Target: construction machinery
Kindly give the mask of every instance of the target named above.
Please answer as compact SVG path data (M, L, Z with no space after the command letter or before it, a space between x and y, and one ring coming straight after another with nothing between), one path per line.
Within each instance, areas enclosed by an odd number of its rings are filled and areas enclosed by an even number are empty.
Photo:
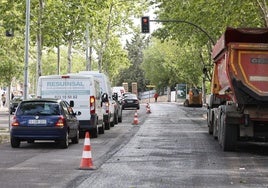
M187 95L186 96L186 100L184 102L184 106L189 107L201 107L203 106L202 99L202 94L198 88L194 87L192 88L190 88Z
M217 140L224 151L233 151L237 146L238 141L267 141L268 135L268 28L227 28L225 32L213 48L212 52L212 56L214 63L211 87L211 94L208 101L207 115L208 131Z

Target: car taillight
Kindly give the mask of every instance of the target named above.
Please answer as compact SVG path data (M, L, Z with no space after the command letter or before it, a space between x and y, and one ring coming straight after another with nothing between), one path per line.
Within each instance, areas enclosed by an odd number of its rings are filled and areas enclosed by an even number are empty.
M109 113L109 103L107 101L105 104L106 109L106 113Z
M90 96L90 114L95 114L95 105L96 105L95 101L95 97L94 96Z
M63 127L64 125L64 123L65 121L63 116L60 116L58 120L55 125L55 126L59 127Z
M19 126L19 123L16 117L17 116L14 116L11 123L11 126Z

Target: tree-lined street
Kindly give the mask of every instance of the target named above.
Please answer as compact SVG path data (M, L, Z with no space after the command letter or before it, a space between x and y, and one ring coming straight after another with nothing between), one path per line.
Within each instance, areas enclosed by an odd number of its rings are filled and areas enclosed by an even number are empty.
M76 145L71 144L68 149L60 149L53 143L37 143L33 144L23 143L19 149L12 149L9 143L0 144L0 166L1 170L0 175L1 186L6 187L78 187L82 188L87 187L180 187L268 187L268 182L267 178L268 172L267 144L240 144L235 152L223 152L216 141L208 134L205 113L205 107L199 108L183 107L182 104L174 103L151 103L151 113L147 115L144 104L138 112L139 125L132 125L135 110L123 110L123 122L95 139L91 139L93 165L97 168L93 170L79 170L79 166L83 149L84 139L80 139L80 143Z

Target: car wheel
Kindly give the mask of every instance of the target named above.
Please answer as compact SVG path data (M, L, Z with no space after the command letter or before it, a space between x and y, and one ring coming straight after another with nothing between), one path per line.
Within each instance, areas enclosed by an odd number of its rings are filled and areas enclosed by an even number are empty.
M28 140L27 143L34 143L34 140Z
M118 111L114 116L114 124L118 124L118 120L119 122L118 117Z
M79 131L79 138L85 138L85 131Z
M65 135L65 138L64 139L60 141L60 144L61 148L66 149L64 148L68 148L69 144L69 137L68 130Z
M98 127L94 128L93 128L90 135L91 135L92 138L97 138L98 136Z
M102 124L102 126L98 128L99 130L99 134L104 134L105 130L105 126L103 121Z
M120 117L118 117L118 122L120 122L121 124L122 120L122 113Z
M20 146L20 140L17 139L13 137L12 136L10 140L11 144L11 147L14 148L19 148Z
M78 144L79 142L79 130L77 128L76 135L73 139L72 137L72 143L74 144Z
M109 130L110 128L110 122L105 122L105 130Z
M114 127L115 125L115 117L111 123L110 121L110 127Z

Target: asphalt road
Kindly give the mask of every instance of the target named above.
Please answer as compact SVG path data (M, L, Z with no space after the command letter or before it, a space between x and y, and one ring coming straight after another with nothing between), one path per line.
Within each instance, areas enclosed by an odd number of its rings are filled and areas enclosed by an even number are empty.
M45 187L84 188L92 187L109 188L141 188L154 187L158 188L199 187L268 187L268 144L241 143L235 152L223 152L214 138L208 134L205 116L206 109L184 107L180 104L163 102L165 103L151 103L151 114L147 114L144 104L138 112L139 125L132 125L135 110L123 110L123 121L95 139L91 139L92 158L95 170L79 170L84 141L82 138L79 144L71 144L68 149L60 149L53 143L37 143L31 144L23 143L20 148L12 149L9 143L0 143L0 177L1 187L8 188L24 187L33 188Z

